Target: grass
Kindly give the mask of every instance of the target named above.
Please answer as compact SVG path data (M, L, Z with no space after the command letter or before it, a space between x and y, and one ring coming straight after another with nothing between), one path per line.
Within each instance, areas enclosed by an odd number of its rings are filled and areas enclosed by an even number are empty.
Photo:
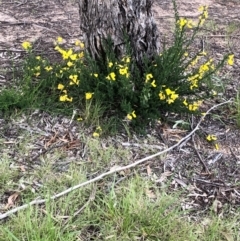
M171 178L163 185L159 186L140 171L134 170L108 177L99 182L74 191L56 200L49 200L50 196L91 178L90 173L96 175L103 172L111 166L128 164L132 157L131 148L125 149L112 144L104 147L103 141L82 135L79 139L86 144L85 148L86 152L82 159L76 159L66 168L60 172L56 170L56 166L68 158L64 150L56 149L40 158L40 163L32 169L24 171L17 165L9 168L12 162L6 147L4 154L1 158L0 181L0 189L1 203L11 204L9 197L17 193L17 198L13 200L13 205L25 204L38 197L48 199L45 205L33 206L21 211L5 220L1 220L0 233L0 241L14 241L19 240L30 241L93 240L152 240L171 241L197 240L208 241L231 240L240 240L238 234L239 230L238 224L239 216L238 211L230 217L221 218L213 212L208 212L195 219L191 212L183 211L181 204L186 199L184 191L169 192ZM28 152L27 145L19 145L17 156L22 156ZM24 140L34 142L34 138L24 131L20 133ZM6 145L2 140L1 145Z

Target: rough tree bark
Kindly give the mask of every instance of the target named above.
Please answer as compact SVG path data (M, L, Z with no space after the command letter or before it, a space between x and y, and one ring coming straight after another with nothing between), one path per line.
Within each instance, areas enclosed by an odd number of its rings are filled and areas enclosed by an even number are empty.
M83 34L86 49L93 58L100 59L105 55L105 50L104 48L106 40L110 37L113 43L112 47L117 56L121 57L126 54L126 35L130 42L130 46L132 51L131 56L140 64L142 61L143 56L150 58L155 54L160 52L160 47L159 34L151 10L153 0L78 0L80 20L80 28Z

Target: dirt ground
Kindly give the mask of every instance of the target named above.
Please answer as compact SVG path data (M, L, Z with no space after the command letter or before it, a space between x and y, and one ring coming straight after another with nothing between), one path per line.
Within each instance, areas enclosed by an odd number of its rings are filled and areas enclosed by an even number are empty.
M230 203L235 207L240 206L240 133L233 118L234 111L228 106L214 112L202 125L201 131L205 133L214 133L218 138L220 149L216 150L205 142L198 136L183 147L170 153L161 167L152 161L150 164L153 170L159 173L173 172L176 178L172 185L184 187L190 183L197 188L191 194L192 201L184 208L199 207L203 208L217 201L222 203ZM28 0L24 1L0 0L0 87L11 83L11 70L12 66L19 63L26 53L21 48L21 43L27 40L34 43L34 50L50 57L54 56L53 43L57 36L63 37L67 45L73 46L76 39L81 39L81 33L79 29L79 21L77 4L72 1L54 0L50 1L44 0ZM225 68L221 73L222 79L227 81L225 93L221 98L226 100L234 96L240 86L240 16L239 12L240 6L240 0L231 1L217 0L177 0L180 15L194 20L198 18L198 6L203 5L209 5L209 18L201 36L196 40L195 47L200 49L204 40L206 50L210 52L217 61L226 53L230 51L235 54L235 66ZM153 11L163 39L171 39L171 34L174 19L172 3L170 0L156 0L153 6ZM169 124L157 129L151 134L159 137L159 143L163 140L169 145L178 140L177 135L185 135L177 132ZM211 103L206 103L206 107L211 106L215 100ZM203 167L202 162L206 164L207 170ZM6 139L11 139L11 136L6 136Z

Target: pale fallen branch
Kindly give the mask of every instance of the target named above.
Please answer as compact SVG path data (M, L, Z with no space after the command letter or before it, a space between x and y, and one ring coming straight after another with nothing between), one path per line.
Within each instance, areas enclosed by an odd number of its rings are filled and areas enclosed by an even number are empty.
M117 172L124 171L124 170L132 168L148 160L168 152L179 146L179 145L190 137L198 130L200 125L203 121L206 115L214 109L231 102L233 101L229 100L228 101L212 106L200 119L195 128L187 135L174 145L162 151L156 153L152 155L148 156L133 163L122 167L113 168L109 171L102 174L94 178L87 181L74 186L59 193L50 197L49 199L52 200L63 196L77 189L97 181L105 177ZM34 200L27 204L14 208L12 210L5 212L7 213L0 214L0 220L5 218L19 211L27 208L28 207L33 205L45 203L48 199L37 199L39 200Z

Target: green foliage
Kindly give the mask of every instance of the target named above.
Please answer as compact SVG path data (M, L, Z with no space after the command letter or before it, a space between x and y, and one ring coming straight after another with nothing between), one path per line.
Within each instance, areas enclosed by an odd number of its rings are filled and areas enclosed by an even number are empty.
M136 130L143 130L149 123L153 124L157 120L162 118L166 112L199 113L199 108L204 100L216 94L212 82L211 77L224 63L228 59L228 64L233 65L233 55L225 56L222 61L216 63L205 51L191 52L191 46L200 28L208 16L207 7L203 6L199 8L200 14L197 24L187 19L179 17L175 1L173 1L175 12L175 38L171 47L163 46L162 52L155 55L153 59L143 58L142 66L137 65L130 48L126 56L119 57L112 51L110 39L106 44L107 56L102 56L102 59L95 60L88 56L83 43L76 41L76 48L66 50L62 47L63 39L58 36L55 49L61 54L63 61L57 64L52 64L41 57L33 54L31 43L23 42L23 48L27 50L29 55L25 62L23 84L24 99L38 108L46 108L50 107L51 111L60 112L68 115L72 114L75 109L79 110L76 116L77 120L82 120L97 126L108 118L117 120L117 125L124 124L125 129L128 125ZM96 136L102 133L97 132Z

